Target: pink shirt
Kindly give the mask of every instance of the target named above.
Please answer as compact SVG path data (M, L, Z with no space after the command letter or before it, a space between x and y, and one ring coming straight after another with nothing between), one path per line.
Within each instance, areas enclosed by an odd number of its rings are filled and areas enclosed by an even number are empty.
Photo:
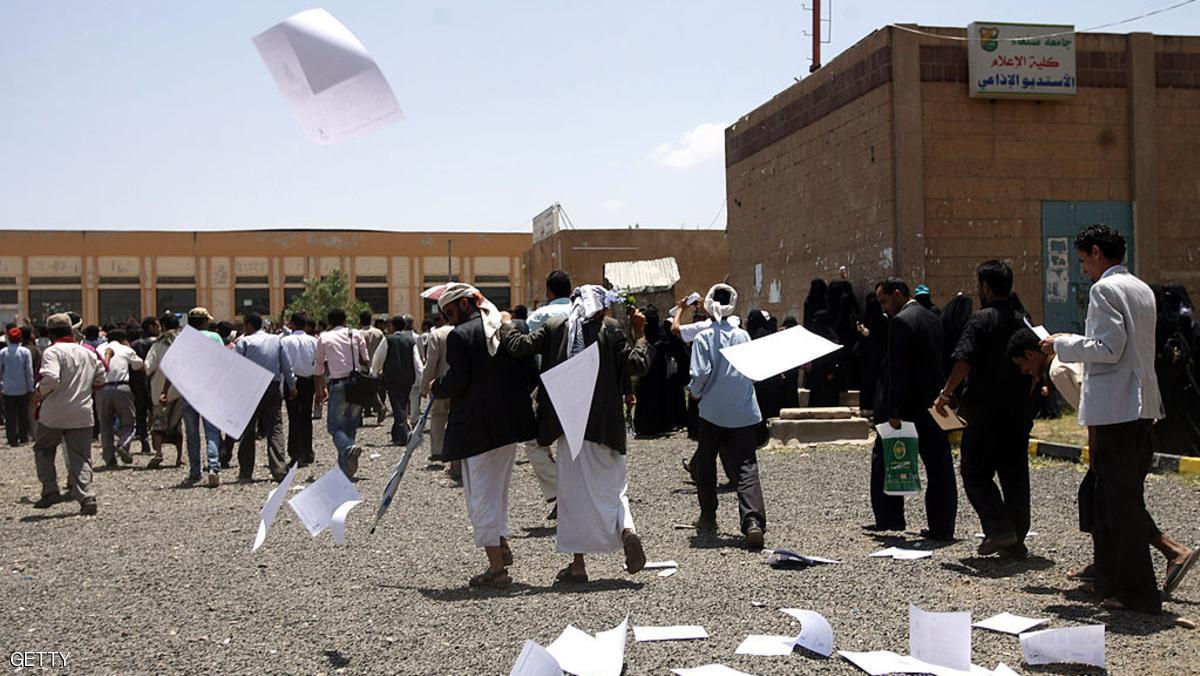
M338 379L348 377L358 363L366 366L368 358L367 345L361 334L344 326L321 333L318 337L315 357L314 376L322 376L328 374L329 379Z

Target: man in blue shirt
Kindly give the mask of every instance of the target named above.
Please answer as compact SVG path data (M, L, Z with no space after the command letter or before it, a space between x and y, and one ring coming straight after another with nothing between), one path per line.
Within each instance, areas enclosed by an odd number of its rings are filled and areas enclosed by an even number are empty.
M235 351L273 374L273 379L264 392L256 410L242 434L238 451L239 481L251 481L255 462L256 426L267 438L269 471L276 482L281 481L287 474L289 462L286 456L281 411L284 394L291 400L297 396L295 376L288 351L284 349L280 336L262 331L263 319L258 313L247 313L243 318L245 333L234 346Z
M30 438L30 423L29 406L30 396L34 388L32 355L28 348L21 345L21 328L13 326L7 330L8 345L0 353L0 389L3 393L3 405L6 434L9 446L14 447L27 443Z
M747 549L758 550L763 548L766 516L756 457L756 429L762 419L752 381L736 370L720 352L722 348L751 341L746 331L731 325L728 319L736 306L737 292L728 285L718 284L710 288L704 304L713 324L697 335L692 346L689 390L699 401L699 441L694 466L701 514L694 525L702 532L716 532L716 512L718 504L716 489L716 459L722 443L738 468L736 478L741 528Z

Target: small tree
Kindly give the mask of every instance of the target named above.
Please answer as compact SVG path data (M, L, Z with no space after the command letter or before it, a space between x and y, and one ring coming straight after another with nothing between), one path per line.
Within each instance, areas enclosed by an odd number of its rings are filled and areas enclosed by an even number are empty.
M319 278L306 280L306 290L286 307L284 320L290 319L291 315L302 312L316 321L324 320L331 308L344 308L348 318L348 323L355 324L360 313L371 309L367 303L357 300L351 293L347 277L339 270L333 270L332 272Z

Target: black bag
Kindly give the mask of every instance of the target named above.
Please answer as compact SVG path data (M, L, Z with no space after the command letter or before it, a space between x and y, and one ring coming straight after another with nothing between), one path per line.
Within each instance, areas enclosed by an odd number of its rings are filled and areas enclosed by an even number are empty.
M376 402L382 384L382 380L367 373L359 371L357 359L354 359L354 368L348 376L345 391L345 397L348 402L360 406L369 406ZM354 357L358 357L356 347L354 347ZM352 341L352 347L356 344Z

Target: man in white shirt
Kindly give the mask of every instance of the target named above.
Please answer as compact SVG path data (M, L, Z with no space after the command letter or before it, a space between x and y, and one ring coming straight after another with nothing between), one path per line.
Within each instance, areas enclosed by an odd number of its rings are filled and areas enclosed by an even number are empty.
M300 467L306 467L314 461L313 440L313 425L314 373L317 344L318 339L305 333L309 318L303 313L294 313L289 322L290 332L282 338L283 350L287 355L295 376L296 396L286 399L288 420L287 455L294 462L298 462Z
M1152 461L1151 426L1163 413L1155 372L1156 303L1151 289L1121 264L1127 248L1121 235L1105 225L1093 225L1082 231L1074 241L1083 272L1092 281L1084 335L1058 334L1045 338L1040 345L1047 354L1055 354L1063 363L1082 362L1084 371L1078 421L1092 429L1091 466L1096 475L1094 541L1096 574L1095 587L1106 610L1127 609L1150 613L1161 613L1161 600L1148 549L1151 534L1144 503L1144 480Z
M117 455L126 465L133 462L130 448L136 429L136 410L130 382L130 371L144 371L145 363L128 344L127 335L123 328L115 328L107 333L107 341L100 349L100 353L108 366L105 387L96 394L97 415L101 428L102 456L108 469L118 466Z

